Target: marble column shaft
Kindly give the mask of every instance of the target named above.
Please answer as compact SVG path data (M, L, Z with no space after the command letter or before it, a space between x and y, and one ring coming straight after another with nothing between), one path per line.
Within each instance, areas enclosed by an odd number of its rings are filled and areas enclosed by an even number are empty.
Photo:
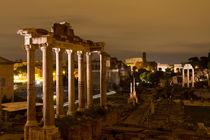
M35 49L31 47L33 46L27 45L29 46L25 46L25 48L27 55L27 119L26 126L35 126L37 125L36 114L36 100L35 83Z
M43 112L44 128L46 129L50 129L55 127L54 122L54 109L53 92L53 71L52 67L53 61L52 48L49 46L45 46L41 47L41 48L43 56Z
M84 52L80 51L77 52L78 58L78 94L79 106L78 110L81 111L83 111L85 107L84 100L84 71L83 73L84 69L84 65L83 58Z
M192 78L191 76L192 87L194 87L194 69L192 69Z
M188 77L190 77L189 73L189 69L187 69L187 86L189 89L189 84L190 78Z
M68 55L68 108L67 115L72 115L75 110L75 86L74 71L74 52L71 50L66 50L66 51Z
M2 104L1 106L2 102L2 95L1 84L0 87L0 125L2 121Z
M185 69L183 67L182 74L182 87L185 87Z
M63 103L64 105L63 96L63 74L62 61L62 57L64 50L63 50L59 48L54 48L56 56L56 117L62 117L64 116L64 112Z
M100 104L102 107L106 107L107 106L106 91L107 91L106 86L106 57L104 52L100 53L100 94L101 96L100 100Z
M93 101L93 97L92 84L92 60L91 62L92 57L90 52L87 52L86 55L86 65L87 71L86 69L87 73L87 107L93 106L92 105Z

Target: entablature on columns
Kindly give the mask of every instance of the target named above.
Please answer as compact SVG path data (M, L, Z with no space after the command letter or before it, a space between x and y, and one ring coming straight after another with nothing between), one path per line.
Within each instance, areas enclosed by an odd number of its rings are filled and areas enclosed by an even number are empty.
M17 32L17 34L24 36L24 45L30 45L33 47L40 47L45 46L54 48L58 48L67 49L75 51L92 52L98 51L103 52L104 50L105 43L103 42L94 42L90 40L84 40L74 34L74 32L69 23L65 22L60 22L62 23L55 23L52 28L54 30L50 31L44 29L34 28L30 28L22 29Z
M183 68L184 69L192 69L193 70L194 69L192 65L190 64L185 64Z

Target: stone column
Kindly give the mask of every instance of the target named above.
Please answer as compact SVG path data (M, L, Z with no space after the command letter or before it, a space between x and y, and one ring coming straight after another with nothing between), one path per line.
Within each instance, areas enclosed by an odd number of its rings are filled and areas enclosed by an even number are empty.
M192 69L192 78L191 76L192 87L194 87L194 69Z
M210 70L208 70L208 86L210 89Z
M2 96L3 98L2 94L1 85L0 86L0 126L2 122L2 105L1 107L2 101Z
M190 80L189 75L190 77L189 73L189 69L187 69L187 86L189 89L189 78Z
M84 106L87 107L87 74L86 65L84 65L84 71L83 69L84 77Z
M24 47L26 48L25 49L27 54L27 121L25 125L24 132L24 138L27 139L29 138L29 128L32 127L37 126L36 113L36 100L35 83L35 49L31 47L33 46L28 45Z
M101 52L100 55L100 96L101 94L100 103L101 107L107 108L105 107L107 107L106 92L107 88L106 90L106 57L104 52Z
M132 98L133 90L133 86L131 81L130 86L130 98Z
M136 103L138 103L138 99L136 93L136 87L135 78L134 76L133 83L133 96L134 98Z
M41 47L41 48L43 56L43 76L43 115L44 125L44 129L46 129L46 130L55 128L54 121L54 117L55 117L54 113L54 109L53 92L53 71L52 67L53 61L52 48L49 46L45 46Z
M75 110L75 86L74 71L74 52L71 50L66 50L66 51L68 55L68 108L67 115L72 115Z
M183 67L182 72L182 87L185 87L185 69Z
M84 68L83 55L84 55L82 51L78 51L77 53L78 57L78 94L79 106L78 110L81 111L83 111L85 107L84 100L84 71L83 73Z
M86 65L87 71L86 69L87 73L87 106L88 108L92 106L93 101L93 97L92 84L92 63L91 59L92 57L90 52L87 52L86 55Z
M64 113L63 102L64 102L63 99L64 101L63 96L63 75L62 70L63 72L62 63L62 57L64 50L63 50L59 48L54 48L54 49L56 56L56 117L64 117Z

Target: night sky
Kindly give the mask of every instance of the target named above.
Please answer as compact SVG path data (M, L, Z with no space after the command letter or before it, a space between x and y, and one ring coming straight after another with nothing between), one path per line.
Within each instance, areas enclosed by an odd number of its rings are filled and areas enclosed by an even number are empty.
M185 61L192 56L207 56L207 54L210 50L210 0L1 0L0 7L0 48L1 46L0 56L13 60L20 59L25 59L26 55L22 47L23 43L23 38L15 33L19 29L29 27L36 27L50 29L51 25L55 22L67 21L71 24L76 34L85 39L90 39L96 41L102 41L106 42L105 50L113 56L123 59L130 57L136 57L141 56L142 52L146 51L149 60L155 60L161 63L179 63Z

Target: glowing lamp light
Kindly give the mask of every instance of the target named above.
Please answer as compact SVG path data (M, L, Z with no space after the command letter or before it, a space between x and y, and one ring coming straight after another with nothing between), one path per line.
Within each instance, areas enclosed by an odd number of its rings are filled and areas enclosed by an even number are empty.
M56 99L56 95L54 95L53 98L54 102Z

